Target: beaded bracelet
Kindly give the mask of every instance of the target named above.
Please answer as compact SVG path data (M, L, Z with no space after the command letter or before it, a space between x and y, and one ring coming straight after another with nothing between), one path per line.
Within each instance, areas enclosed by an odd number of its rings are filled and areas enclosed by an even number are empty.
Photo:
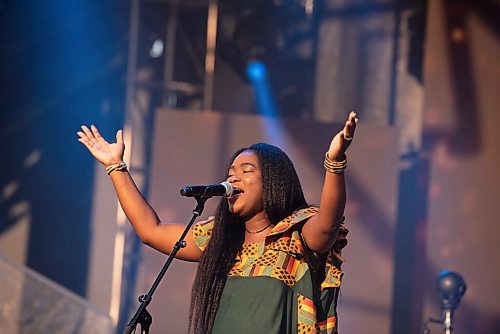
M332 173L336 174L340 174L344 172L347 166L347 161L346 157L344 160L338 162L336 161L332 161L328 156L328 150L325 154L324 167L326 171Z
M108 175L112 172L115 171L122 171L127 169L127 166L125 162L121 162L117 163L111 164L106 167L106 171Z

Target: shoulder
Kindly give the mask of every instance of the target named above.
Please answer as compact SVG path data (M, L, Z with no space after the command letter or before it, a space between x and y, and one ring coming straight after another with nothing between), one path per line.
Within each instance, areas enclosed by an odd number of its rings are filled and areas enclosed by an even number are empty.
M295 211L290 215L283 219L274 226L272 230L268 235L269 236L277 235L282 234L285 232L299 227L304 223L311 217L315 215L319 211L319 207L315 206L310 206L305 208L299 209Z

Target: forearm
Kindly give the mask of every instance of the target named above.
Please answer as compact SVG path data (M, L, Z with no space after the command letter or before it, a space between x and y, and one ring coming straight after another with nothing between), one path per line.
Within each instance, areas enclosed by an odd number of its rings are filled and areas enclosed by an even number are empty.
M346 201L346 190L344 173L337 174L328 172L326 172L320 203L320 209L317 215L317 225L319 232L327 234L332 234L333 241L334 241L338 232L344 213Z
M346 200L346 189L344 175L344 171L346 166L345 155L337 156L335 161L330 160L329 153L325 159L325 175L323 187L321 194L320 205L318 213L307 221L303 228L303 235L310 249L317 252L322 253L328 251L336 241L342 221Z
M135 183L127 171L115 171L110 174L114 186L120 203L129 221L137 234L143 243L157 250L166 254L170 254L174 246L184 231L186 226L183 224L160 224L160 220L154 210L144 198L138 189ZM193 239L192 232L189 232L185 238L187 246L179 250L176 256L177 258L189 261L199 261L201 254Z
M147 243L156 228L157 228L160 221L156 213L142 195L136 185L129 173L126 171L115 171L110 174L110 176L121 206L127 218L142 241Z

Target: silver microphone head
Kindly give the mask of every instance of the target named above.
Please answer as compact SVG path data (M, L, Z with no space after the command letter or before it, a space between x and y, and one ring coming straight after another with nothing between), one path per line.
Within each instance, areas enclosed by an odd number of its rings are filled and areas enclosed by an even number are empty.
M222 182L221 185L223 185L226 190L226 194L225 192L224 196L229 197L235 194L235 190L236 190L232 185L232 184L226 181L224 182Z

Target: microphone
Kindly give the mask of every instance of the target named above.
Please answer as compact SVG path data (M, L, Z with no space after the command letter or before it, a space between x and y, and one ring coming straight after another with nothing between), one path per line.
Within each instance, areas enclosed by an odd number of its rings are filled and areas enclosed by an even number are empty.
M451 334L453 329L452 322L453 312L458 306L462 297L465 293L467 287L465 281L460 274L447 270L443 270L439 275L437 283L438 290L441 298L441 305L443 316L444 334Z
M227 182L223 182L219 184L204 185L194 186L186 186L180 190L180 195L188 197L200 197L207 198L215 196L222 196L229 197L236 194L240 193L239 189L234 188L231 183Z

